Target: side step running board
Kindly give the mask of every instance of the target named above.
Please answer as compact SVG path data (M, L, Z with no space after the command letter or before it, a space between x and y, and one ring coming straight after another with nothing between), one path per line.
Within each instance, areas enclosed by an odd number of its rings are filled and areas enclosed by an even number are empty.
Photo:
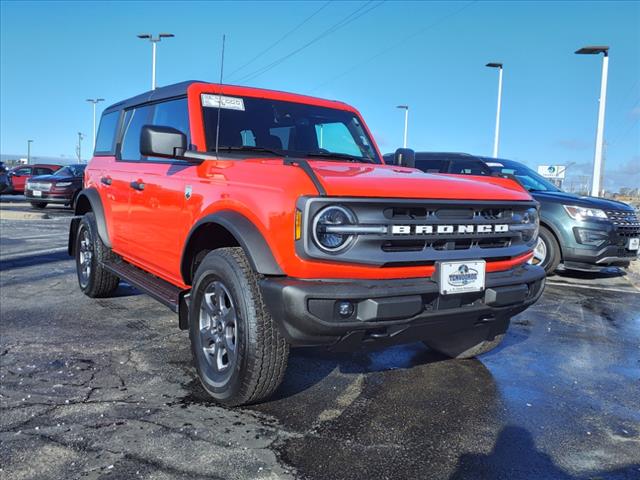
M184 290L137 267L122 260L115 260L117 261L103 263L104 268L128 283L142 291L166 306L179 315L179 325L182 330L188 328L188 306L190 293L189 290Z

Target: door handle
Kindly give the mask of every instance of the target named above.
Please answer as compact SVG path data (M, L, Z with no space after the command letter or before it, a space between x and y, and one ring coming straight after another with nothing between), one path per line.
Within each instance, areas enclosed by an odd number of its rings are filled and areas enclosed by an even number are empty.
M136 190L140 191L144 190L145 186L145 183L137 181L133 181L130 183L130 187Z
M101 177L100 181L101 181L102 184L107 185L111 185L112 183L112 178L110 177Z

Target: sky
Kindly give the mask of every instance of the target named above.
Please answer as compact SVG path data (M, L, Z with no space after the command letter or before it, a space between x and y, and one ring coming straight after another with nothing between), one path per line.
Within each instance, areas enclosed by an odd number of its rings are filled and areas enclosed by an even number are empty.
M594 151L602 57L572 54L584 45L610 45L610 57L605 130L606 154L604 185L609 190L640 186L640 2L415 2L371 1L239 2L0 2L0 153L26 156L26 139L33 139L32 155L74 157L78 131L86 134L84 152L91 150L92 110L86 98L105 97L98 109L148 90L151 82L151 44L135 37L140 33L170 32L176 35L158 44L157 82L160 86L191 79L218 82L220 73L221 36L226 35L224 82L295 92L344 101L359 109L384 154L402 146L404 115L395 105L409 104L409 146L415 150L456 151L491 156L494 135L498 71L484 66L488 62L504 63L504 78L500 156L535 165L572 165L566 173L575 180L590 174Z

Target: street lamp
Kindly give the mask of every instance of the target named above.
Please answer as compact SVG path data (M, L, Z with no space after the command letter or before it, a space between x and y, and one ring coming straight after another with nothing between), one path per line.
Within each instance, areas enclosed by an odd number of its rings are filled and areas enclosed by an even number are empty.
M579 54L596 55L602 53L603 57L601 83L596 140L593 169L591 196L599 196L600 192L600 183L602 171L603 142L604 138L604 126L606 102L606 93L608 73L608 46L589 46L579 49L574 53Z
M404 129L403 144L403 148L407 148L407 144L408 122L408 117L409 107L406 105L399 105L395 108L402 109L405 111L404 122Z
M30 164L31 162L31 143L33 143L33 140L29 139L28 141L27 139L27 164Z
M174 34L166 33L161 33L155 38L150 34L141 34L137 35L138 38L143 39L148 39L152 44L152 85L151 89L155 91L156 85L156 44L161 41L162 38L170 38L175 36Z
M86 101L92 103L93 105L93 150L95 150L96 138L96 104L105 100L102 98L97 98L95 99L86 99Z
M498 87L498 97L497 104L496 121L494 138L493 155L494 159L498 157L499 138L500 132L500 126L501 104L502 90L503 68L503 63L488 63L485 67L494 68L498 68L499 72Z

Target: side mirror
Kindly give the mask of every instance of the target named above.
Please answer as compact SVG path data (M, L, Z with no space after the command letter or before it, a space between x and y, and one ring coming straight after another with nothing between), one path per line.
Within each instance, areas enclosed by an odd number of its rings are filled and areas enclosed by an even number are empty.
M411 149L405 148L398 148L395 152L394 157L394 161L395 165L402 166L410 168L415 168L415 151Z
M144 156L170 158L183 157L187 147L187 138L185 134L178 130L172 127L162 126L146 125L142 127L140 142L140 153Z

